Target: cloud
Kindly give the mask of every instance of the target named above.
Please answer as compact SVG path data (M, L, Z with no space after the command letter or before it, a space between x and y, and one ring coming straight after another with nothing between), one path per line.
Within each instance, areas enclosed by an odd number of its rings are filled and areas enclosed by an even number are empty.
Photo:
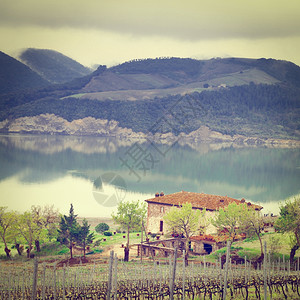
M16 49L32 47L57 50L73 58L86 65L96 63L112 65L131 59L152 57L169 56L204 58L231 56L258 58L263 57L290 60L300 65L300 55L298 50L300 46L300 0L290 0L286 2L279 0L205 0L154 0L150 1L132 0L17 0L0 0L0 50L14 56Z
M205 39L237 38L241 37L248 38L282 37L287 36L300 36L300 19L299 15L300 7L300 0L289 0L288 3L283 1L266 0L262 1L258 0L213 0L209 1L197 0L154 0L150 1L130 0L63 0L59 1L55 0L18 0L14 1L8 0L2 0L0 4L0 25L13 26L36 26L48 28L71 28L92 29L123 33L138 36L166 36L178 39L198 40Z

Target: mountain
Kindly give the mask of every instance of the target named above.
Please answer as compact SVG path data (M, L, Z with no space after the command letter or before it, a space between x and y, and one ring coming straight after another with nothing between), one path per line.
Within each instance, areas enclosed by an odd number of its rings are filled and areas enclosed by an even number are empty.
M79 97L96 100L132 100L151 99L164 96L197 92L201 92L205 90L216 90L222 87L230 87L251 84L268 84L272 85L280 83L284 83L296 87L300 87L300 68L294 64L284 61L280 61L272 59L251 59L235 58L203 60L172 58L134 60L105 70L102 65L85 84L79 88Z
M62 83L70 81L75 78L82 77L91 73L91 70L72 59L54 50L42 49L28 48L22 52L19 56L20 60L43 78L52 83Z
M54 124L59 116L61 125L52 131L62 133L75 132L73 129L61 129L72 125L75 119L77 124L89 117L97 120L87 124L82 132L77 128L75 134L102 134L96 124L116 121L119 127L132 132L131 136L160 133L167 135L177 136L181 134L200 140L199 136L205 131L197 129L208 128L213 135L237 136L284 139L300 139L300 68L293 63L271 59L256 59L236 58L201 60L174 58L161 58L130 61L110 68L100 65L95 72L59 85L55 85L32 92L0 97L0 121L2 121L2 131L15 131L10 128L18 128L17 132L28 132L23 128L30 128L26 124L34 124L30 132L42 132L47 127L47 133L51 132L51 126L43 126L50 120ZM40 116L46 114L52 116L48 118L39 117L33 121L34 116ZM112 127L104 134L114 133ZM10 120L18 120L17 124L23 124L17 126ZM40 121L43 125L38 127Z
M42 87L48 85L48 82L31 70L31 69L12 57L0 51L0 94L13 92L18 91L24 89L37 88Z

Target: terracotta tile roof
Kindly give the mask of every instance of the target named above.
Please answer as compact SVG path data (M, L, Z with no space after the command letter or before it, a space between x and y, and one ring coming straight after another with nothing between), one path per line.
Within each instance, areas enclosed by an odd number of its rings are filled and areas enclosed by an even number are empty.
M192 236L190 239L193 241L207 241L216 242L216 240L214 236L210 235L200 235L198 236Z
M202 209L205 208L208 210L214 211L227 206L232 202L236 202L237 204L244 203L249 204L247 205L253 207L257 210L261 210L263 207L258 205L252 204L244 199L239 200L225 196L211 195L202 193L198 193L182 191L175 193L171 194L152 198L144 201L151 203L155 203L171 205L181 205L185 203L191 203L194 208L198 208Z
M209 234L207 235L203 235L193 236L190 238L192 242L193 241L203 241L218 242L222 242L227 240L229 238L226 236L214 236ZM246 234L242 233L240 234L235 236L234 240L240 240L246 238Z

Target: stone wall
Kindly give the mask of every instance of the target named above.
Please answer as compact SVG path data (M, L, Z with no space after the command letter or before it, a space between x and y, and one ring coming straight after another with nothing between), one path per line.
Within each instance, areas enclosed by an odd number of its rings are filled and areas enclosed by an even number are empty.
M208 254L204 247L204 243L207 244L211 245L212 248L211 253L214 252L219 249L219 248L216 242L206 241L192 241L191 245L191 249L192 247L194 253L199 254Z
M163 234L169 233L170 232L168 227L163 218L166 213L169 212L172 207L173 206L159 203L148 203L147 227L147 232ZM212 234L217 233L217 231L215 227L209 222L210 218L214 217L215 213L215 211L206 211L206 216L208 225L207 226L205 232L207 234ZM160 224L161 220L163 223L163 231L160 231Z
M148 203L147 227L147 232L164 234L168 233L169 230L163 219L163 216L168 212L169 212L172 207L173 206L168 205L152 203ZM161 220L163 223L163 231L160 231L160 224Z

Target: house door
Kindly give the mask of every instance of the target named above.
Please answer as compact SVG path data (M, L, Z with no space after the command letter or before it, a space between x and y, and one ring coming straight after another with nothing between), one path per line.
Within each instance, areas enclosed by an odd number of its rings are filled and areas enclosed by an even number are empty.
M208 253L206 254L210 254L212 251L212 245L205 243L204 244L204 250Z

